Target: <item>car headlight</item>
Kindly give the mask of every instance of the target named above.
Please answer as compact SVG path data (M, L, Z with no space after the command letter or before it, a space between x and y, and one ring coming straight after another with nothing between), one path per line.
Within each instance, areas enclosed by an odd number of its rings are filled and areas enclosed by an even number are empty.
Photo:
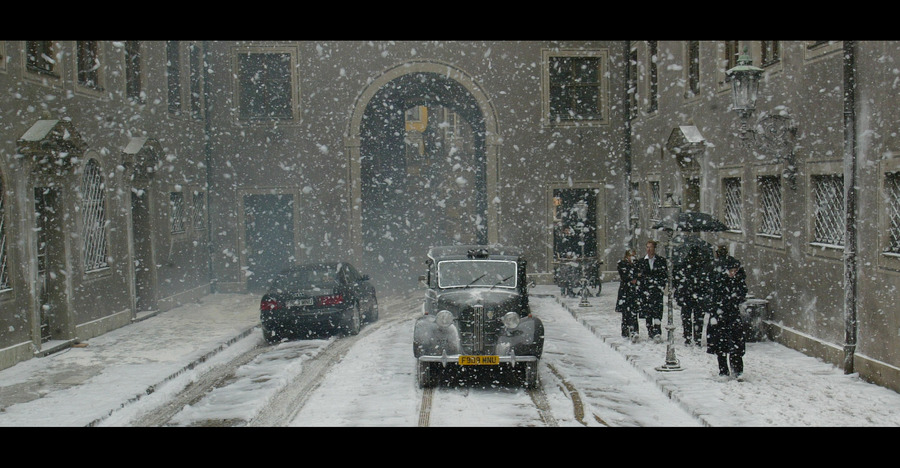
M444 327L450 326L454 320L454 316L450 311L446 310L442 310L437 313L435 320L438 325Z
M508 312L502 317L502 321L505 326L510 329L516 328L519 324L520 320L520 316L515 312Z

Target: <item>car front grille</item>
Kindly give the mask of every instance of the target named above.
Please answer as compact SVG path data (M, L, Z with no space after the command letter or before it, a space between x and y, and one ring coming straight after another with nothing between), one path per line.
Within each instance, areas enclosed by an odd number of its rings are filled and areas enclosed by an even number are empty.
M495 349L500 329L500 322L497 317L493 317L492 310L486 308L482 305L474 305L473 307L467 308L460 313L459 320L460 336L463 352L471 354L493 354Z

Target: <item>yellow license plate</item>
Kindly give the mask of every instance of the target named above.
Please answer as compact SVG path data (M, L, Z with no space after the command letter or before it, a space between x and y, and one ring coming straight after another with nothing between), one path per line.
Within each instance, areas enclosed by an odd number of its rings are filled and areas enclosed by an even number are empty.
M499 356L495 355L463 355L459 357L458 361L460 365L499 365Z

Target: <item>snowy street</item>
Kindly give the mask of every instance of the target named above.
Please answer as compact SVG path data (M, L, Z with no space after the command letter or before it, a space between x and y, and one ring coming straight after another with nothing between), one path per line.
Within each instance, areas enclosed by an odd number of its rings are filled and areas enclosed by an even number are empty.
M640 343L624 342L619 335L619 316L612 309L617 283L606 283L599 298L590 298L591 307L579 307L577 298L558 299L554 287L537 287L532 296L532 310L544 320L547 331L545 351L540 367L540 388L530 392L510 382L482 374L469 378L454 377L430 391L416 387L411 344L412 321L421 311L420 293L381 298L381 318L356 336L325 337L266 346L258 328L258 299L250 295L214 295L90 340L85 346L30 360L0 372L0 426L321 426L408 427L425 426L560 427L783 426L900 426L900 394L844 374L840 369L772 342L748 343L745 382L716 380L714 358L702 349L675 343L683 371L661 372L654 370L665 361L666 344L647 341L645 329Z

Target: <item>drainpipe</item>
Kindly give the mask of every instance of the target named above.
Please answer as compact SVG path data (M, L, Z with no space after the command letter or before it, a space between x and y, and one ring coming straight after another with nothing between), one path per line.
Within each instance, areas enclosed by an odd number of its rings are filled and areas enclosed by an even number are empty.
M630 239L627 248L634 248L635 244L634 231L631 218L632 214L631 211L633 194L631 186L632 174L632 149L631 145L632 131L632 120L630 100L627 90L627 86L632 82L631 78L634 78L634 84L637 85L637 77L631 77L631 68L630 64L632 41L625 41L624 52L626 92L623 101L623 107L625 111L624 136L625 191L626 195L625 200L625 220ZM637 92L636 88L633 92Z
M844 373L849 374L854 372L854 355L857 342L857 254L858 250L857 227L857 164L856 105L856 61L857 41L843 41L843 70L844 92L843 102L844 112L844 162L843 166L845 211L845 235L843 259L844 265L844 306L845 320Z
M210 293L216 293L216 282L214 278L212 261L213 257L213 237L212 233L210 205L211 191L212 186L211 181L211 135L209 91L208 41L202 41L202 62L204 117L204 136L205 140L204 149L206 180L206 194L205 198L206 208L207 248L208 277L210 285Z

